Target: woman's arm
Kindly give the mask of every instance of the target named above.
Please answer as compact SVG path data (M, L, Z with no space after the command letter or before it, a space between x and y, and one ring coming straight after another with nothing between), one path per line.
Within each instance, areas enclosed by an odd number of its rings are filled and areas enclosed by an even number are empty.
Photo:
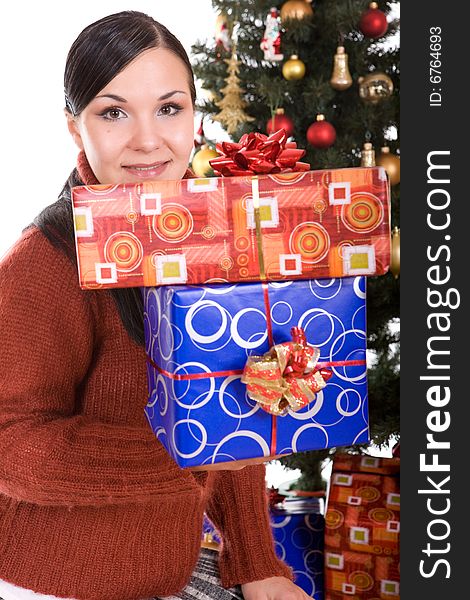
M80 291L74 265L36 230L29 231L0 264L0 492L16 499L39 504L70 505L99 505L105 503L125 503L157 499L159 494L202 493L192 474L179 468L143 421L143 426L109 423L81 414L80 401L89 370L97 367L99 343L95 343L94 316L89 302ZM103 386L112 386L116 383L103 372Z
M276 556L269 517L266 494L265 465L255 465L232 471L217 471L214 475L213 490L207 506L207 514L222 535L223 542L219 560L222 584L227 588L239 584L261 580L275 576L281 576L293 579L292 570Z

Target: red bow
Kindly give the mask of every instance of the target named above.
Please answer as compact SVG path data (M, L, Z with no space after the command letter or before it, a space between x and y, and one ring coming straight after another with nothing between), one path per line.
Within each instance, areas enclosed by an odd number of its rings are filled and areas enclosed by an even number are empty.
M295 142L287 142L287 133L283 128L268 136L255 132L243 135L238 143L224 142L217 144L216 149L222 155L209 161L216 174L227 176L247 175L247 173L258 174L283 173L305 171L310 170L310 164L297 161L306 154L306 150L298 149Z

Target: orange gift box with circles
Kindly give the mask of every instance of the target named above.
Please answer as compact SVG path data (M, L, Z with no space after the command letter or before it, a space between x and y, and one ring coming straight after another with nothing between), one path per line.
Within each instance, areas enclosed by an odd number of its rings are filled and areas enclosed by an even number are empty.
M333 461L325 520L325 600L399 600L399 549L400 507L399 458L379 458L368 456L337 454Z
M388 272L390 255L390 199L388 178L383 167L360 167L343 169L250 176L220 177L148 182L132 184L82 186L73 188L72 195L80 287L98 288L152 286L183 283L244 282L264 280L273 281L343 277L358 275L380 275Z

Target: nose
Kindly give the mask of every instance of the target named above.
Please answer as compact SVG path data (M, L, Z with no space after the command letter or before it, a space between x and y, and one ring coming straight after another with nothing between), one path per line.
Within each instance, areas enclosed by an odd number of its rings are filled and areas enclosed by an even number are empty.
M152 152L162 146L163 139L161 133L159 124L154 116L150 117L146 117L140 116L134 123L129 145L132 150L148 153Z

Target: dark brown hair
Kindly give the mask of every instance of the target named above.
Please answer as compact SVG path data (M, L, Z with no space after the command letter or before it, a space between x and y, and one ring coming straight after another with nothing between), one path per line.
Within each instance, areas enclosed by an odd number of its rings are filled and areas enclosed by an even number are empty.
M66 108L73 115L78 116L94 97L120 72L132 61L144 51L153 48L166 48L179 57L186 66L192 101L194 106L196 94L192 69L189 59L180 41L165 27L146 14L136 11L123 11L105 17L87 26L79 35L70 48L67 58L64 75L64 88ZM62 250L72 261L76 262L71 195L71 187L83 184L75 168L67 180L56 202L46 208L35 218L34 223L54 245ZM124 325L130 336L139 344L144 345L142 297L138 288L123 288L99 293L110 293L115 302Z

